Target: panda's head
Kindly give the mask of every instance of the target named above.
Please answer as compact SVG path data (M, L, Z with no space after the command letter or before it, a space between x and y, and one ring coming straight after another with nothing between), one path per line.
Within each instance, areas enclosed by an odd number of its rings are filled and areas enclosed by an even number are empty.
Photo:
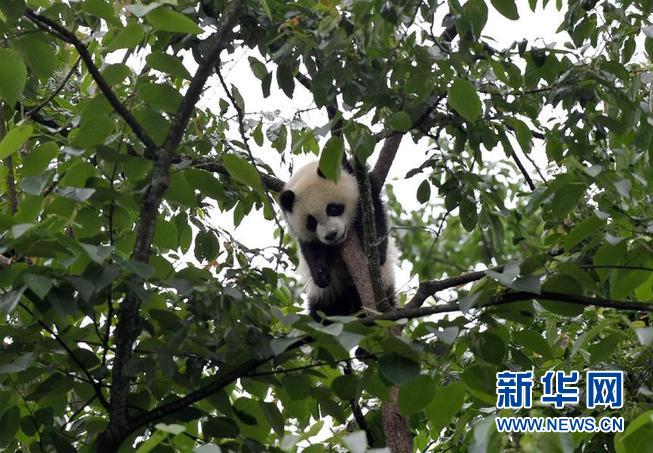
M313 242L318 241L326 245L336 245L342 243L345 239L349 228L353 222L357 213L359 194L356 179L347 169L343 169L337 183L327 179L319 170L319 162L315 161L304 166L295 173L279 195L279 202L282 208L291 233L301 242Z

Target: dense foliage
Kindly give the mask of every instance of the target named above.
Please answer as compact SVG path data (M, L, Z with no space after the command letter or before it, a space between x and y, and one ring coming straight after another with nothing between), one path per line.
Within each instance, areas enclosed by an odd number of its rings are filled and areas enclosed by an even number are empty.
M320 451L385 446L379 406L398 387L398 410L407 420L418 451L645 452L653 440L653 331L646 303L653 301L653 224L650 186L653 182L653 33L651 0L528 0L459 0L225 1L4 0L0 2L0 212L0 447L12 451L133 451ZM315 153L326 176L336 178L342 153L375 163L384 139L404 135L395 160L415 162L402 184L414 184L418 209L409 209L387 190L399 253L421 282L492 268L469 279L439 286L422 282L412 314L372 323L346 317L324 327L308 319L293 271L298 253L277 218L273 197L279 186L271 161L287 167L296 155ZM519 415L621 415L626 421L625 433L500 435L494 430L493 417L517 412L495 409L495 372L503 370L577 370L622 369L626 377L626 404L619 410L534 406ZM483 30L491 13L516 22L528 7L561 10L560 43L521 41L500 49ZM230 229L212 219L229 214L237 227L249 215L277 235L269 247L254 249L233 239ZM299 112L287 122L266 114L266 99L273 93L308 96L322 117ZM220 69L244 57L257 81L258 102L245 104L236 80ZM199 100L208 77L221 98ZM400 305L412 299L416 288L399 287ZM351 358L358 344L374 356L361 361ZM438 303L447 316L428 317ZM386 327L405 325L399 337Z

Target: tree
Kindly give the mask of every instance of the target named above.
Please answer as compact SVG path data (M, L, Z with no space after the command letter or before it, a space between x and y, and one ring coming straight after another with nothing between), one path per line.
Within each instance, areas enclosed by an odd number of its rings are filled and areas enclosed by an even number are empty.
M47 451L202 451L325 450L334 445L356 451L387 445L395 451L498 451L599 451L644 452L652 439L653 331L650 319L653 279L651 197L653 146L650 58L653 52L651 1L558 1L566 42L548 45L524 41L499 49L483 31L490 13L521 20L515 0L424 1L189 1L168 2L7 0L0 3L0 149L2 188L0 223L0 339L0 446L12 450ZM292 272L298 252L277 218L273 198L284 183L272 173L271 160L314 153L326 175L335 175L343 154L355 160L364 217L373 213L365 189L383 183L396 158L416 162L406 179L415 184L419 209L407 209L386 186L399 251L421 283L416 289L398 288L398 308L316 325L303 313L300 289ZM623 410L535 407L520 415L624 416L624 433L502 435L493 429L496 410L495 373L502 370L590 369L624 370L626 399ZM364 262L356 283L367 287L367 307L378 309L374 222L366 222L365 235L343 248L344 256ZM270 121L264 114L267 97L278 89L291 99L302 91L324 115L324 122ZM250 249L209 218L213 212L231 213L236 227L248 215L275 231L279 242L263 249ZM231 56L246 57L262 91L256 106L248 105L224 69ZM223 90L207 109L198 104L210 79ZM532 11L549 3L528 0ZM352 351L360 345L366 352L356 360Z

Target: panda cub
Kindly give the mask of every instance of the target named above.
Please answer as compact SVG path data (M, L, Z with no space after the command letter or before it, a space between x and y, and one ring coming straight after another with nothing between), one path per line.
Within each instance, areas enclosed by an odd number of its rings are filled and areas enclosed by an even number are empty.
M351 228L355 228L359 237L364 237L359 206L359 193L356 179L349 163L343 163L343 170L337 183L326 178L319 169L318 161L300 167L279 194L279 201L291 234L297 242L301 251L298 270L307 294L310 315L319 322L320 312L327 316L342 315L351 315L361 310L362 304L354 283L341 257L341 246ZM372 187L377 235L379 239L378 251L386 294L390 303L394 306L394 246L388 235L388 227L386 211L380 196L380 188Z

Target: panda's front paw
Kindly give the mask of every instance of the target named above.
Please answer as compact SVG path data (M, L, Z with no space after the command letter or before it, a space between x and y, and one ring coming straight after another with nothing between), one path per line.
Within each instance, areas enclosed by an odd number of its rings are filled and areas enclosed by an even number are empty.
M318 270L313 277L316 285L321 288L325 288L329 286L330 282L330 278L329 274L327 270Z

